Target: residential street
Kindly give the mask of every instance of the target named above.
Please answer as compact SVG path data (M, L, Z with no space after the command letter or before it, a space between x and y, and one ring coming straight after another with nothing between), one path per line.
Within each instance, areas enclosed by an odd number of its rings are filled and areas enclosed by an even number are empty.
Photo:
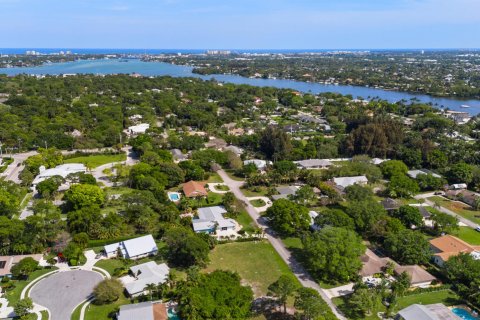
M316 289L329 306L338 319L346 319L338 310L324 289L321 288L296 260L285 246L279 237L274 234L273 230L269 229L268 226L254 207L249 202L240 189L240 188L244 183L244 181L237 181L230 178L226 172L222 169L217 172L231 191L237 198L245 203L247 211L253 220L266 232L267 238L281 257L287 264L300 282L305 287Z
M444 207L440 206L441 207L436 207L434 202L430 200L426 199L435 195L433 194L435 193L429 193L427 194L423 194L415 196L415 199L424 199L425 203L432 207L433 207L446 214L457 217L459 221L460 222L472 228L475 228L479 225L467 219L448 209Z

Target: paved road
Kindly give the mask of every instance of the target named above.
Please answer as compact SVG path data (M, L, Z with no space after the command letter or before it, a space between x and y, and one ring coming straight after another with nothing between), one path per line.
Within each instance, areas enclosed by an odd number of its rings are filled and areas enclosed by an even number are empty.
M230 190L237 198L245 203L247 211L256 224L266 231L267 238L278 253L291 269L294 274L303 286L317 290L328 305L337 318L342 320L346 319L337 309L335 305L326 293L324 289L322 289L296 260L282 242L280 238L277 237L260 216L260 215L250 203L241 191L240 188L244 183L243 181L237 181L230 178L224 170L219 170L218 173Z
M88 298L93 291L93 288L103 279L101 275L96 272L81 270L60 272L50 276L42 280L31 289L30 296L34 302L48 309L51 315L50 320L70 320L71 314L76 306Z
M425 203L430 206L435 208L442 212L447 214L458 218L459 222L460 222L472 228L477 228L478 224L465 218L450 210L446 208L441 206L439 207L432 201L427 199L427 198L435 196L434 193L430 193L426 194L423 194L415 196L415 199L424 199ZM445 198L445 200L450 200L446 198Z

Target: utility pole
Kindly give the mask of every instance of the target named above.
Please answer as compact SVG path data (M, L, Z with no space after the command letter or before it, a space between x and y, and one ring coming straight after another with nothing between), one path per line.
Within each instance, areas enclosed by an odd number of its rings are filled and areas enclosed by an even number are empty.
M45 149L48 149L48 145L46 140L44 140L45 145Z

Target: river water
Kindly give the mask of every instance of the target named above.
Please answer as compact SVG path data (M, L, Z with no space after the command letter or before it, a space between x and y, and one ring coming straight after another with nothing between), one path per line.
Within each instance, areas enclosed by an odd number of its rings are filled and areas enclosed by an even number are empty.
M333 92L345 95L349 94L356 98L360 97L366 99L377 97L390 102L396 102L402 100L410 100L415 98L424 103L430 103L436 107L468 112L473 115L480 113L480 100L468 100L434 97L427 95L393 91L356 86L342 85L329 85L290 80L276 79L255 79L243 77L236 75L212 75L204 76L192 73L192 67L175 65L159 62L146 62L136 59L131 59L127 61L114 59L103 59L101 60L81 60L73 62L47 64L36 67L26 67L0 68L0 74L6 74L11 76L19 74L41 75L78 74L123 74L138 73L147 76L195 77L207 80L213 78L219 81L237 84L246 84L256 86L268 86L280 88L288 88L303 92L319 93L326 92ZM471 108L461 108L465 105Z

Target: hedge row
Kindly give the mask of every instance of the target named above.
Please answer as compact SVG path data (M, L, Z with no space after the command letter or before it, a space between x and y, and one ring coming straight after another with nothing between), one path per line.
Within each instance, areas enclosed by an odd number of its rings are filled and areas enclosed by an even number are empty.
M423 288L418 288L414 290L405 292L405 294L403 295L407 296L425 293L432 292L442 291L451 289L451 285L449 284L444 284L442 285L433 287Z

